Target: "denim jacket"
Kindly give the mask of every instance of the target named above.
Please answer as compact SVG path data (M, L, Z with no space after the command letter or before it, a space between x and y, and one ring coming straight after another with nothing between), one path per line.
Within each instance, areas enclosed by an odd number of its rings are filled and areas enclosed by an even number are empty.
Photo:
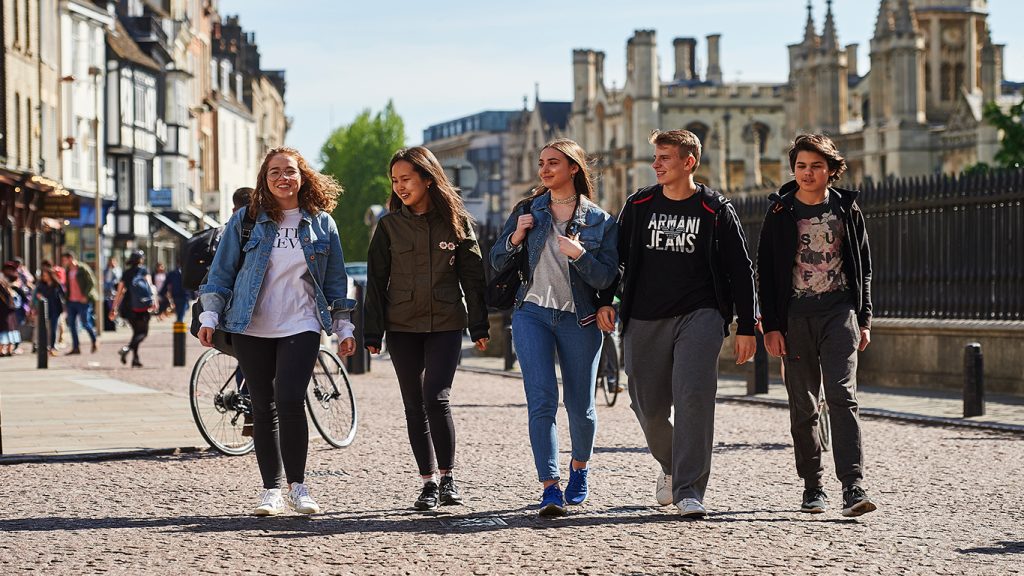
M581 195L579 205L569 226L576 229L585 252L578 258L570 261L569 276L577 320L581 327L596 321L597 293L611 287L618 272L617 246L618 238L618 226L614 218L587 198ZM529 276L520 287L517 293L515 309L522 307L535 268L540 258L553 217L550 211L550 192L545 192L530 200L530 212L534 218L534 226L528 232L526 241ZM506 222L489 255L491 265L496 270L502 270L512 255L522 249L522 245L513 247L509 240L516 228L520 210L514 210Z
M219 328L231 333L243 333L250 323L278 230L278 224L264 212L259 213L250 237L243 247L241 243L241 226L247 207L237 211L228 222L212 262L207 280L200 288L200 298L204 311L215 312L219 315ZM320 325L328 334L332 333L334 320L347 320L357 303L347 297L347 280L340 239L335 222L329 213L321 212L313 216L302 210L298 233L307 266L314 283L314 290ZM239 263L242 250L247 254L240 270Z

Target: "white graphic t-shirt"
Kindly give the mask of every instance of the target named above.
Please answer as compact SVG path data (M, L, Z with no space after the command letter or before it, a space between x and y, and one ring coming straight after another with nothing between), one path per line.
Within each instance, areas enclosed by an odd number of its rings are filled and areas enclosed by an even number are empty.
M247 335L269 338L280 338L308 331L319 333L321 328L318 318L313 281L308 269L298 232L301 221L300 209L284 210L284 216L278 227L278 233L275 241L249 326L245 331Z
M842 220L831 209L827 200L817 205L806 205L794 198L794 214L797 220L798 246L793 269L793 291L789 314L798 316L815 315L840 307L850 307L852 296L843 267L842 247L845 240L845 231Z

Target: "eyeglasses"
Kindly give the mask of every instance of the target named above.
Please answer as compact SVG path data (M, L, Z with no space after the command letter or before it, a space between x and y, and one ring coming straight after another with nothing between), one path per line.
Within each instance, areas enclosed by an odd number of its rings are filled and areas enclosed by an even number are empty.
M272 169L267 172L267 176L269 180L277 180L283 177L290 179L293 179L299 176L299 171L294 169L281 170L277 169Z

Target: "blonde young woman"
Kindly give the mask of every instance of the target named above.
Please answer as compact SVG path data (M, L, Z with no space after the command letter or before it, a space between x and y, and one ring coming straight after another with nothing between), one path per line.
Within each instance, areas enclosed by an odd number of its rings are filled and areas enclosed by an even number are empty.
M593 189L584 150L572 140L558 138L545 146L538 156L538 175L541 182L529 200L525 215L520 208L513 211L490 253L492 267L502 270L516 252L526 249L529 273L518 293L512 319L513 342L522 367L529 417L529 431L538 477L543 486L540 516L566 515L566 504L581 505L589 495L588 475L596 431L594 386L602 337L596 322L598 291L611 288L617 273L617 226L615 219L590 200ZM554 363L556 351L562 378L564 401L569 421L572 455L568 468L569 478L563 495L560 484L556 422L559 392Z
M229 221L213 261L207 283L200 287L202 308L199 338L203 346L211 346L215 326L233 334L234 348L252 400L254 421L253 438L264 491L253 514L272 515L282 512L286 503L300 514L316 514L320 509L303 481L309 440L304 405L305 393L319 349L321 330L339 333L338 353L348 357L355 349L350 312L356 303L347 297L346 275L338 230L331 215L342 187L332 178L314 171L297 150L282 147L271 150L263 161L249 206L237 211ZM256 221L247 240L242 238L242 223L251 213ZM282 493L281 485L286 480L289 491Z

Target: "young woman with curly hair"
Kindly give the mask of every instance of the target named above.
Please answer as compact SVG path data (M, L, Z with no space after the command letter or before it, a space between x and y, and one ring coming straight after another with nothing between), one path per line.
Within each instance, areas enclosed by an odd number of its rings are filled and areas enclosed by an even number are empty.
M203 346L211 346L214 327L231 333L236 355L252 399L254 422L253 435L264 491L254 514L273 515L283 511L285 502L298 513L313 514L320 510L303 481L309 440L303 400L319 349L321 330L339 333L338 354L349 357L354 351L353 327L349 315L356 302L347 298L347 282L339 234L331 214L342 188L334 179L311 169L296 149L275 147L264 159L250 204L231 216L211 266L207 283L200 287L202 309L199 337ZM242 237L244 220L256 221L247 239ZM284 494L279 486L287 479L288 491Z
M418 146L397 151L389 164L392 187L388 212L378 224L369 249L364 338L370 353L378 353L385 334L402 395L410 442L424 487L413 507L426 511L441 505L457 505L463 501L452 474L455 457L455 428L449 405L449 397L462 346L462 332L468 327L477 348L484 351L488 341L487 309L483 299L484 283L482 256L463 202L434 155L426 148Z

